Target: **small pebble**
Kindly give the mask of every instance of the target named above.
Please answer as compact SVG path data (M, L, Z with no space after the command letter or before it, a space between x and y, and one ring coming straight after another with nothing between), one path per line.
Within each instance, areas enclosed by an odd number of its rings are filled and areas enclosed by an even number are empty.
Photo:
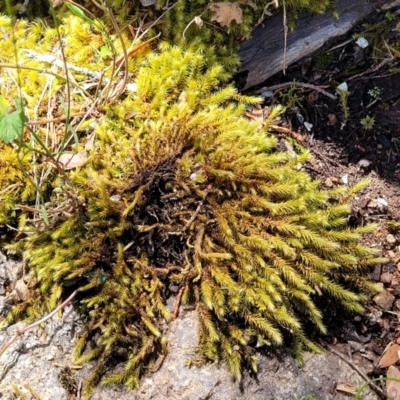
M356 42L356 44L362 48L363 49L367 47L368 47L369 43L368 40L363 37L359 37Z
M333 183L331 179L329 178L328 177L325 181L325 185L328 187L332 187L333 185Z
M353 351L360 351L363 346L363 344L361 343L359 343L355 341L350 341L349 339L348 343Z
M304 122L304 125L307 130L307 131L311 132L312 128L313 128L313 124L312 124L308 122Z
M392 274L391 274L387 272L386 272L382 274L380 278L380 281L385 284L390 284L392 280Z
M267 98L273 97L274 93L272 91L268 90L267 91L263 91L261 94L262 97Z
M391 293L398 298L399 296L400 298L400 285L396 284L397 283L394 279L391 284L393 286L387 289L389 290L390 288Z
M387 243L391 244L395 244L397 240L396 239L394 236L395 235L389 234L386 237L386 239Z
M335 125L337 122L337 118L335 114L328 114L328 118L329 120L328 125Z
M388 206L388 202L384 199L383 198L379 198L376 200L378 207L383 208Z
M396 256L395 252L391 250L387 252L387 256L391 259L394 259Z
M373 297L373 300L377 306L378 305L383 311L389 311L391 308L395 300L395 298L392 294L387 291L385 291Z
M367 159L364 158L362 159L358 162L358 166L364 168L368 168L372 163L373 162Z

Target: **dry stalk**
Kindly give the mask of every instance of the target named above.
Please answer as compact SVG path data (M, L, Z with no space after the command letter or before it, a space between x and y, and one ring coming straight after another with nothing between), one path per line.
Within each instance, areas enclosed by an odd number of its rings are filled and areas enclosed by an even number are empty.
M16 331L13 337L6 343L0 348L0 358L4 353L16 339L27 331L37 326L51 318L60 310L70 303L75 297L79 291L79 289L77 289L62 303L57 307L50 313L41 319L27 326Z

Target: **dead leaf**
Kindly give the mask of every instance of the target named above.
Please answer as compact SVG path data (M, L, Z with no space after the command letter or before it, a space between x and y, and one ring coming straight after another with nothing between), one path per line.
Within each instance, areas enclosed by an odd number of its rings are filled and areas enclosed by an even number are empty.
M92 132L88 138L87 143L85 145L85 151L89 151L93 148L95 136L95 132Z
M63 166L65 170L67 170L80 167L86 164L88 160L87 155L83 152L79 153L75 153L77 154L69 153L64 153L59 156L57 161Z
M255 121L264 122L265 118L264 111L261 107L255 107L250 111L243 112L245 113L243 114L250 119Z
M357 393L358 389L358 387L350 384L338 384L336 388L337 391L339 391L347 393L354 395Z
M128 120L135 117L137 114L138 116L138 112L133 110L128 111L124 116L124 119L127 120Z
M400 373L399 369L393 366L390 366L387 372L387 378L395 379L397 380L387 380L386 383L386 388L388 397L392 400L400 400Z
M214 3L209 6L210 9L214 14L211 19L211 21L216 21L222 26L228 27L234 20L238 24L242 23L243 13L238 3L222 2L217 2L219 3Z
M400 345L393 343L391 343L383 354L378 364L378 368L385 368L390 366L394 364L399 360L399 356L398 353L400 349Z
M22 278L17 281L16 281L14 289L20 301L24 301L28 298L29 294L29 290L23 279Z

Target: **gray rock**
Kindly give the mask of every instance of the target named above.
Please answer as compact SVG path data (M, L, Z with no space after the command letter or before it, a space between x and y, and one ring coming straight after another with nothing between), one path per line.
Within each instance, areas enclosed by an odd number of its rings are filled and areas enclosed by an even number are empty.
M287 356L260 355L259 368L257 380L245 374L242 384L233 381L226 367L222 365L208 364L200 368L193 367L189 368L184 364L195 354L197 342L197 320L195 311L190 311L170 324L169 338L169 353L160 370L153 374L143 377L141 389L128 393L123 386L99 387L93 396L93 400L197 400L205 399L214 400L236 399L241 400L263 400L267 399L296 400L308 394L319 399L334 400L348 399L342 393L330 394L335 382L361 386L363 379L346 363L332 353L315 354L305 353L305 367L300 367L294 360ZM14 343L0 359L0 393L11 394L11 384L16 384L24 392L23 384L29 384L40 396L41 400L70 400L76 398L70 396L62 386L58 377L62 366L71 365L71 353L74 339L82 328L82 322L73 309L68 307L62 321L56 318L48 322L44 330L38 328L28 332ZM90 373L93 365L89 365L74 374L76 386ZM0 333L0 343L8 339L16 329L20 329L24 324L18 324ZM362 399L376 400L377 396L372 392L366 391Z
M391 308L395 300L395 298L392 294L385 290L385 291L374 296L373 301L384 311L389 311Z

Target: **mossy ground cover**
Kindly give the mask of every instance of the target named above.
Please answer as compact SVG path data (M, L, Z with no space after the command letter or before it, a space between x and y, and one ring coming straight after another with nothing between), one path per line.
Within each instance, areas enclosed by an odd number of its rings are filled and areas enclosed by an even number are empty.
M3 119L16 114L27 122L19 133L12 132L1 145L0 182L0 220L9 230L3 238L7 248L20 251L26 263L29 295L8 314L5 323L21 318L32 322L58 306L69 295L78 289L78 305L88 322L73 354L76 363L98 360L85 388L88 397L97 383L125 383L129 389L139 386L141 375L158 367L168 351L165 335L169 320L176 318L180 303L196 308L200 325L198 355L191 362L198 364L211 361L227 363L236 379L240 379L244 368L258 369L252 347L289 345L298 357L303 349L318 350L303 328L310 323L323 334L326 330L317 298L324 295L349 312L362 312L362 304L374 287L363 275L370 267L383 261L373 250L358 244L362 233L370 232L373 226L347 227L350 199L365 182L353 188L324 191L301 168L310 155L300 148L295 155L279 151L267 129L281 110L275 109L264 125L244 118L245 109L261 100L239 95L228 81L230 77L220 55L198 38L175 46L160 38L147 45L148 36L133 42L128 30L119 30L112 15L110 26L74 9L53 27L41 20L30 22L0 17L0 76ZM112 363L124 361L124 371L103 377L104 372ZM86 343L97 331L101 333L94 349L86 350ZM176 310L168 310L166 302L175 296Z

